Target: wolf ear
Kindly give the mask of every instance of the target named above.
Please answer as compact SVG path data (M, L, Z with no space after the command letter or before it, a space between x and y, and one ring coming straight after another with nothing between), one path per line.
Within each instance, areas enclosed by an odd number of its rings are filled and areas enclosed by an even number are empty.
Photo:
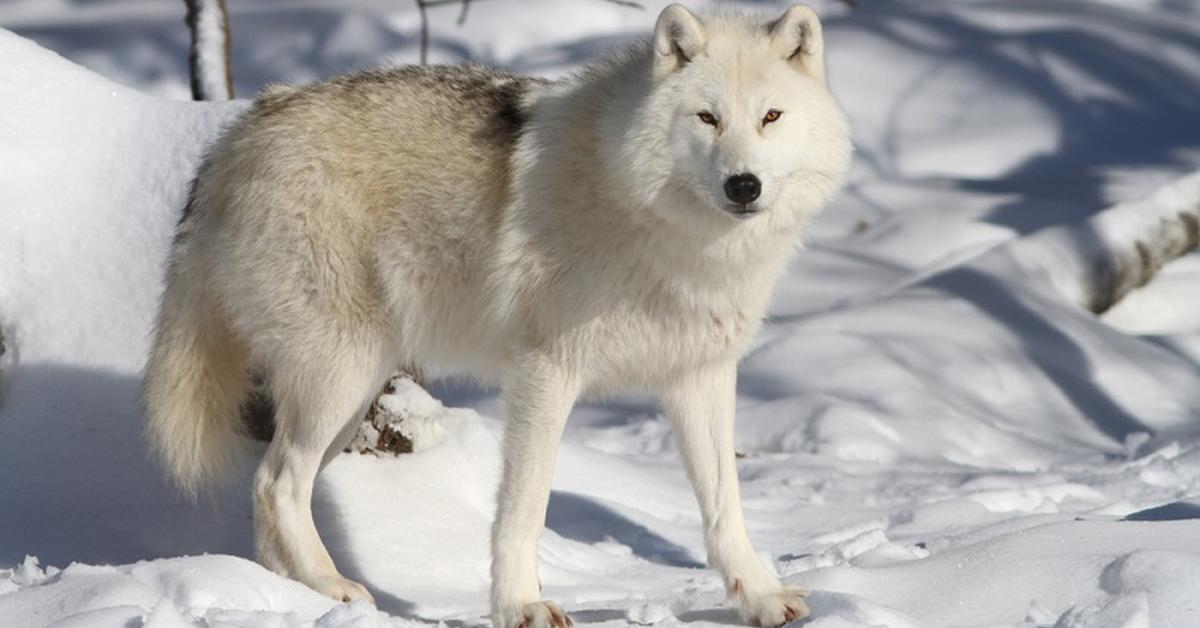
M703 25L699 19L685 7L679 4L671 4L661 12L656 23L654 39L655 59L655 69L660 75L668 73L684 66L705 49L706 37Z
M770 35L772 48L795 66L821 81L825 82L825 73L822 28L817 13L809 6L797 4L788 9L784 15L770 25Z

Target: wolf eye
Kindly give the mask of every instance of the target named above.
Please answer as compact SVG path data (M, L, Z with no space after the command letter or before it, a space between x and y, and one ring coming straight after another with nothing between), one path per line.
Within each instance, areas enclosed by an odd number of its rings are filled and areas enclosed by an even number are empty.
M718 120L710 113L706 111L701 112L697 113L698 118L704 123L716 127L718 124Z
M763 119L763 125L769 124L775 122L781 117L782 113L781 111L774 109L770 109L766 114Z

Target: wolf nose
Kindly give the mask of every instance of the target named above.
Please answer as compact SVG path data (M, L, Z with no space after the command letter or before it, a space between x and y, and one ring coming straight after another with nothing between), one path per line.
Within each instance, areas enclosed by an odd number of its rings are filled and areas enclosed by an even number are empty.
M732 176L727 179L724 185L725 192L728 198L735 203L743 205L748 204L758 198L761 192L761 182L755 175L746 173Z

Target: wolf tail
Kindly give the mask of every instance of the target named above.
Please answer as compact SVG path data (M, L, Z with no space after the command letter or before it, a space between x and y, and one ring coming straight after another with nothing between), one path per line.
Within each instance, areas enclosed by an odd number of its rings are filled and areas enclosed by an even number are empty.
M239 407L249 391L250 382L245 351L234 337L225 317L205 289L206 282L193 271L200 265L194 263L186 245L177 244L156 324L156 332L145 371L142 391L146 439L182 492L193 499L204 489L212 488L230 474L242 457L243 443Z

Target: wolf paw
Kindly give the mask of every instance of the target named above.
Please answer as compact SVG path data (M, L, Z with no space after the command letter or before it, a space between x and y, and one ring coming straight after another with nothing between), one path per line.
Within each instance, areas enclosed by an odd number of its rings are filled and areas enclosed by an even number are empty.
M739 592L738 600L742 617L747 623L765 628L775 628L805 618L810 614L805 601L806 590L795 587L779 587L760 593Z
M351 602L356 600L363 599L376 606L375 600L365 587L358 583L337 575L319 577L310 583L311 587L321 593L341 602Z
M543 600L538 602L527 604L520 608L514 608L504 612L497 613L494 622L494 628L569 628L573 627L573 622L561 608L552 602Z

